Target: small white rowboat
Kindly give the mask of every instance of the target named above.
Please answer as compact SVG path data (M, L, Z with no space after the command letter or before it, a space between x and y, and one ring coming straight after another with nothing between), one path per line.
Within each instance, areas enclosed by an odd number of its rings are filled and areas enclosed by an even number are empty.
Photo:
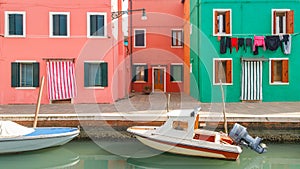
M25 127L13 122L9 121L0 121L0 153L10 153L28 151L37 150L62 145L70 141L74 138L79 135L79 128L61 127L45 127L29 128Z

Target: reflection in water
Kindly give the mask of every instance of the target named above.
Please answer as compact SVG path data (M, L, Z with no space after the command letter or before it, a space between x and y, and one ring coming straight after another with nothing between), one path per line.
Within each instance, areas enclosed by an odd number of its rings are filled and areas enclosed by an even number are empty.
M277 144L269 145L269 149L268 153L258 155L250 150L246 149L245 148L238 161L231 161L193 157L182 156L166 153L146 158L131 158L125 159L122 157L107 152L99 147L91 141L73 141L63 146L36 151L14 154L0 155L0 168L15 169L21 168L24 169L61 168L92 169L155 169L180 169L184 168L189 169L203 169L207 168L220 169L282 169L282 168L293 169L300 168L300 151L299 153L300 144ZM124 147L124 151L129 151L128 147ZM153 150L149 149L144 151L146 153Z

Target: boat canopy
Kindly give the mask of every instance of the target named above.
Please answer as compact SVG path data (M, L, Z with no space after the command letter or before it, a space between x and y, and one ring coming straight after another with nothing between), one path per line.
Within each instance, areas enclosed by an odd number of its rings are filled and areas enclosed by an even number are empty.
M10 121L0 121L0 138L15 137L26 135L35 131L33 128L29 128L24 126L22 126L14 122Z
M175 110L171 111L167 114L168 116L168 120L160 127L156 130L155 129L155 134L167 136L175 138L192 138L193 136L194 126L198 111L198 109L181 109L179 110Z

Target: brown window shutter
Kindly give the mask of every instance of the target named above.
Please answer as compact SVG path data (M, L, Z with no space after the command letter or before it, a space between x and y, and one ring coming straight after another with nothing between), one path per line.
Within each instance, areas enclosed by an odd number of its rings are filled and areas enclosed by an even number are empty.
M289 82L288 75L288 60L282 60L282 82L287 83Z
M276 11L274 11L273 14L273 34L276 34L276 25L277 27L276 22Z
M271 62L271 83L275 82L274 81L274 65L275 61L273 59Z
M294 12L292 9L291 11L287 11L286 14L286 25L287 23L286 27L286 30L288 34L293 34L294 32Z
M218 11L215 11L214 14L214 26L215 24L214 30L215 34L218 34L218 24L219 26L218 19Z
M219 83L219 63L220 61L219 60L215 60L215 64L214 62L215 66L215 83Z
M226 34L230 34L231 33L230 30L230 22L231 24L230 19L230 11L226 11L225 14L225 15L226 29L225 27L226 31L225 29L226 33Z
M232 61L231 60L227 60L226 63L226 83L232 83Z

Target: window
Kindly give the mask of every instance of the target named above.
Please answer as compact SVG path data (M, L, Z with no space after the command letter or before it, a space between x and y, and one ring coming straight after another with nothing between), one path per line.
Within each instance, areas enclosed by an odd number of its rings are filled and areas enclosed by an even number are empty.
M220 79L222 83L223 84L232 84L232 60L230 59L214 59L214 84L220 84Z
M12 63L11 64L11 87L38 87L39 85L39 63L33 62L14 62Z
M147 82L148 80L148 69L146 64L137 64L133 65L132 75L133 79L132 81L134 82L136 81L143 82Z
M146 33L146 30L144 29L135 29L134 32L134 47L146 47L146 35L145 37Z
M213 34L214 36L227 35L231 35L231 9L214 9L213 12L213 19L214 17L213 24L213 30L214 28Z
M288 63L288 59L279 59L275 58L277 59L270 59L270 76L271 84L285 83L289 83L289 76L288 71L289 67Z
M84 65L84 86L87 87L107 87L108 85L108 67L106 62L85 62Z
M273 9L272 12L272 33L275 34L284 34L288 33L289 34L293 34L294 32L294 12L293 10L285 9Z
M173 121L172 126L173 129L178 130L187 131L188 127L188 122L186 121Z
M69 25L70 17L70 13L68 12L50 12L50 37L69 37L70 35L70 31L69 33L70 27L70 23Z
M87 37L91 38L100 37L106 37L106 21L107 23L106 17L106 13L94 13L88 12L87 15Z
M181 64L171 64L170 70L171 76L171 81L174 82L182 82L183 80L183 65Z
M5 26L6 24L5 31L5 36L10 37L25 37L26 21L25 16L25 12L5 12Z
M176 46L182 47L183 45L183 31L181 30L172 30L172 45L173 47Z

